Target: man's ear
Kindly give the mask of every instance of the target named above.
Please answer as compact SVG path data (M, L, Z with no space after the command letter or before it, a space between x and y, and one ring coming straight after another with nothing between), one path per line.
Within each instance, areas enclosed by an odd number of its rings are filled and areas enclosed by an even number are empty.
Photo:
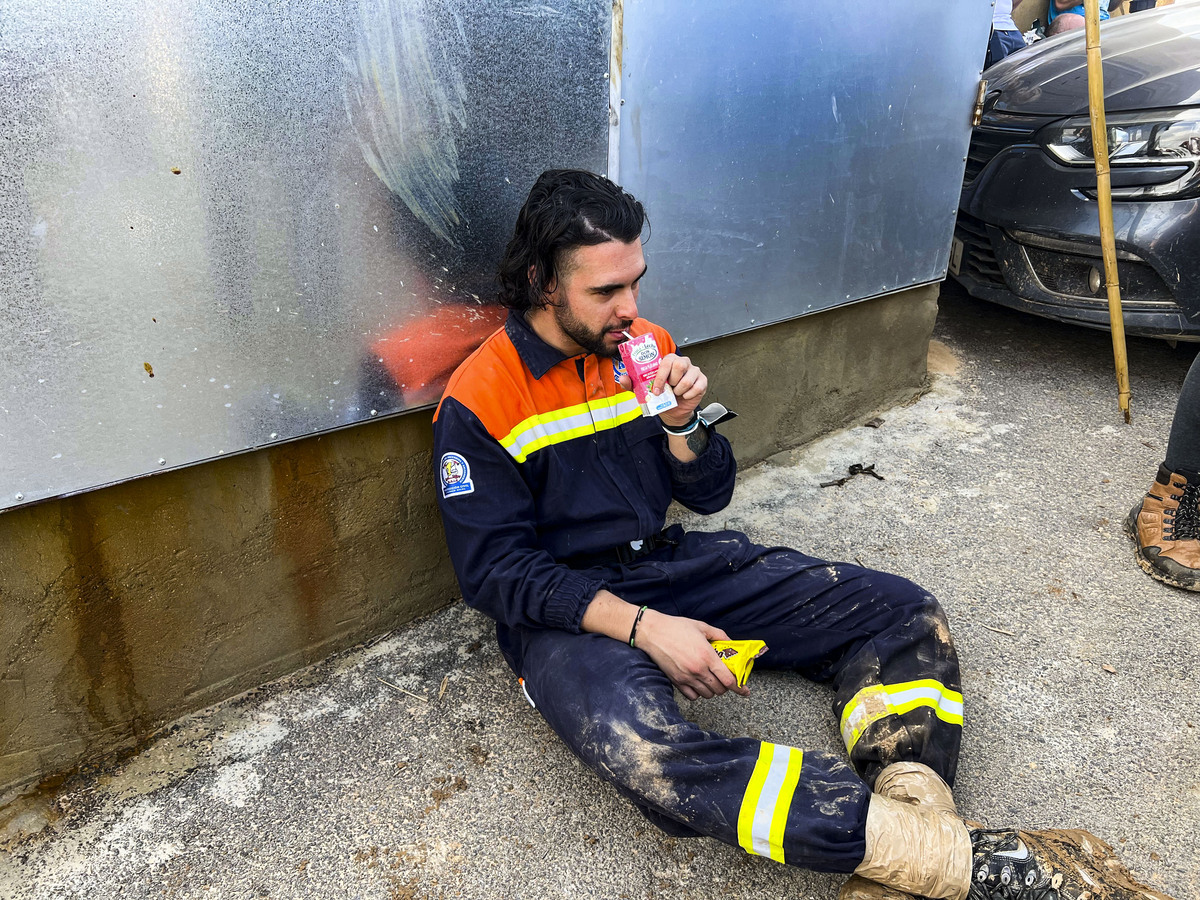
M535 308L543 308L548 305L553 305L554 301L552 297L556 290L558 281L554 280L543 287L538 296L534 305ZM527 269L527 278L531 287L536 288L536 266L531 263Z

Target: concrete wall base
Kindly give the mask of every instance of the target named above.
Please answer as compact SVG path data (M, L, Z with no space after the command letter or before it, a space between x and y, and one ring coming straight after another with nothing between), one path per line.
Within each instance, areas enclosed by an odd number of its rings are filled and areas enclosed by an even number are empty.
M177 718L436 610L458 598L434 498L431 413L422 411L4 513L0 520L0 801L22 787L140 743ZM936 312L936 286L912 290L700 345L689 351L710 376L712 395L743 416L726 430L746 465L912 396L924 385L926 349Z
M722 430L732 440L740 465L747 466L851 423L870 417L866 414L911 399L926 384L926 354L937 310L938 285L929 285L744 333L685 350L707 374L710 384L709 400L719 400L741 417Z

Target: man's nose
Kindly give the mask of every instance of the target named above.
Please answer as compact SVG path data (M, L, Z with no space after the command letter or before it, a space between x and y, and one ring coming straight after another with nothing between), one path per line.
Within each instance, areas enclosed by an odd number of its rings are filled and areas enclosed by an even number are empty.
M636 295L632 289L627 288L622 290L618 298L618 302L615 310L618 317L624 320L631 320L637 318L638 312Z

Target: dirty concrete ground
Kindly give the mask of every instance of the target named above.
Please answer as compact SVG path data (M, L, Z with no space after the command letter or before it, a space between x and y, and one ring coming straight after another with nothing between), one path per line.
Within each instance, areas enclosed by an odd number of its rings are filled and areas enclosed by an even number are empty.
M1120 520L1153 478L1191 352L1144 340L1129 341L1135 420L1125 427L1116 411L1109 335L1042 321L972 301L951 284L946 288L931 356L933 389L914 404L880 411L882 426L849 428L744 472L734 505L708 520L683 516L690 527L741 527L757 539L902 573L930 587L946 606L962 659L968 721L957 793L962 811L995 825L1085 827L1111 843L1141 879L1181 900L1200 897L1200 703L1196 671L1200 597L1152 582L1136 566ZM179 722L137 755L11 809L0 857L0 898L712 898L834 898L841 878L790 869L709 840L669 839L572 758L526 702L494 646L488 621L462 604ZM753 695L683 705L706 726L805 747L838 747L828 689L760 670L751 679ZM819 488L853 463L873 464L886 481L858 476L841 487ZM754 423L743 419L725 428L732 439Z

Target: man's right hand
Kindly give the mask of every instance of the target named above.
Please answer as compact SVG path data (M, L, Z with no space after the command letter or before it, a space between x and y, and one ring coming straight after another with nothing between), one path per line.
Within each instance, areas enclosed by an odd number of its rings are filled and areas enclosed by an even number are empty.
M687 699L710 698L731 690L743 696L749 696L749 688L738 686L734 675L718 656L709 641L730 639L724 631L701 621L646 609L637 626L635 648L645 651ZM584 631L605 634L614 639L627 641L638 609L606 589L600 589L586 608L581 624Z
M718 656L709 641L730 639L723 630L694 619L672 616L647 609L638 627L636 647L646 652L687 699L710 698L731 690L743 696L749 696L749 689L743 686L739 687L733 673Z

